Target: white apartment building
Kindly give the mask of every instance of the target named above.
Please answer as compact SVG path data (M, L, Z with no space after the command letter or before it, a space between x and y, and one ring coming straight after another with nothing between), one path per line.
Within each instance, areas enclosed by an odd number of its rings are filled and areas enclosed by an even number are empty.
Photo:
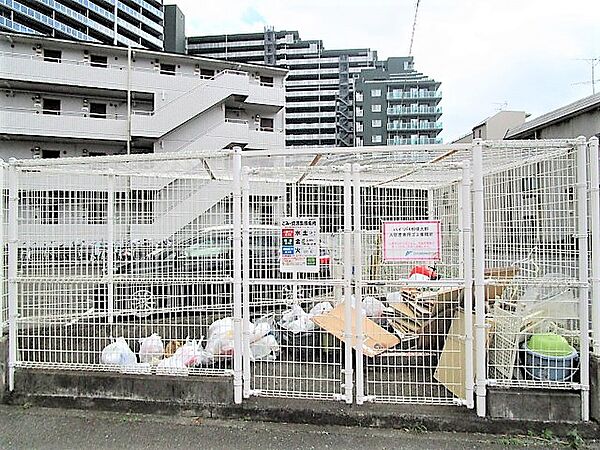
M43 158L160 152L200 149L221 149L238 145L247 150L277 148L284 146L283 119L285 70L272 67L220 61L206 58L135 49L8 33L0 33L0 77L3 93L0 102L0 158Z
M282 69L189 56L32 36L0 33L0 78L3 94L0 98L0 158L5 159L57 158L148 153L164 153L152 176L137 176L131 165L115 166L132 174L115 177L114 184L103 174L83 176L75 171L49 176L34 184L25 176L18 183L20 207L17 239L33 239L33 246L89 246L115 239L123 244L139 240L156 242L181 238L204 227L227 223L231 214L231 183L218 175L229 167L199 158L196 162L198 176L186 180L169 174L181 163L168 158L169 152L209 151L240 146L244 151L278 149L285 146L283 112L285 98L284 81L287 71ZM107 231L108 212L112 206L114 213L113 238ZM118 223L129 223L124 230ZM93 158L79 159L92 163Z

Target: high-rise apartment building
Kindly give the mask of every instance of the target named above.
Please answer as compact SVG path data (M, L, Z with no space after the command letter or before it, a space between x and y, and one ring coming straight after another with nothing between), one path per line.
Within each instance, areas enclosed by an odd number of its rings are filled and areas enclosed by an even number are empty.
M352 81L362 70L375 67L377 53L367 48L358 49L326 50L321 40L301 40L297 31L276 31L268 27L263 33L187 37L187 53L234 61L263 64L286 68L290 71L285 81L286 95L286 106L285 129L287 146L354 146Z
M162 0L97 0L93 2L88 0L64 0L60 2L52 0L0 0L0 31L14 32L91 42L158 50L163 49L164 16Z
M441 100L440 83L415 70L413 57L398 57L378 62L376 69L361 72L355 82L355 137L356 145L410 145L442 143L438 136L442 130L442 123L438 121L442 113L439 104Z

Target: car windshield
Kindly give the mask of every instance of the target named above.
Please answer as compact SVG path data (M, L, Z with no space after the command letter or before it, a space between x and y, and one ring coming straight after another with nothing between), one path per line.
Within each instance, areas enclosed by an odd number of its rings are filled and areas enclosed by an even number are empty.
M221 253L230 249L231 247L231 235L219 233L220 234L211 234L202 238L183 249L183 253L185 256L190 257L202 256L207 255L207 252L215 251Z

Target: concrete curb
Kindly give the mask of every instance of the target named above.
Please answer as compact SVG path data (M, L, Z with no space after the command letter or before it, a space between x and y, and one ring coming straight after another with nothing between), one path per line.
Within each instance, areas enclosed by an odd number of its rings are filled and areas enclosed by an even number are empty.
M266 398L254 398L246 400L242 405L208 404L196 404L174 401L157 401L105 398L90 398L69 396L24 394L13 393L6 398L8 404L79 409L92 409L121 412L213 418L264 421L269 422L385 428L418 431L462 432L513 435L541 434L545 430L549 429L557 436L565 436L575 430L582 438L591 439L600 437L600 427L595 422L581 423L529 421L480 418L472 411L449 407L402 405L344 405L332 402L307 400L289 400Z

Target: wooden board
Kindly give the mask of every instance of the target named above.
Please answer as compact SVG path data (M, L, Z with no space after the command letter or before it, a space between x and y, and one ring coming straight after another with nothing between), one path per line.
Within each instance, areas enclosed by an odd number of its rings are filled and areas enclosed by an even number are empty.
M364 318L362 322L362 328L364 336L364 340L362 344L362 348L364 355L373 357L396 345L400 342L398 337L384 329L368 318ZM344 337L345 331L345 321L344 302L326 314L318 316L312 317L312 321L347 344L347 339ZM351 325L352 335L356 335L356 314L353 310ZM358 340L353 337L351 346L356 349L358 345Z
M459 311L453 319L434 375L435 379L441 383L458 398L465 399L466 395L465 380L465 340L458 337L465 335L464 311Z

